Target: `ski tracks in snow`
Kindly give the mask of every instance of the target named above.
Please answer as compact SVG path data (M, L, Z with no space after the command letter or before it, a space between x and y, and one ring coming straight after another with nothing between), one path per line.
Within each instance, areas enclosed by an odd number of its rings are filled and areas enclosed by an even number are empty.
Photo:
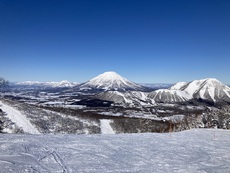
M64 160L59 152L60 151L56 148L51 147L53 146L47 146L40 142L41 141L35 140L35 142L32 138L32 143L28 144L28 140L22 141L20 141L16 140L11 142L7 142L8 147L4 148L5 143L4 145L0 143L0 153L2 149L6 153L1 155L0 156L0 165L3 166L1 171L0 172L28 172L49 173L57 172L60 173L68 173L70 172L67 166L65 165ZM8 151L12 149L13 149L15 153L12 153Z
M49 150L46 146L45 148L42 149L46 151L49 153L44 156L38 159L38 162L41 164L43 160L51 156L53 157L54 161L58 164L62 171L62 173L69 173L69 171L65 164L64 163L63 159L62 158L58 153L56 150L56 149L52 151L52 149L50 152L50 148Z

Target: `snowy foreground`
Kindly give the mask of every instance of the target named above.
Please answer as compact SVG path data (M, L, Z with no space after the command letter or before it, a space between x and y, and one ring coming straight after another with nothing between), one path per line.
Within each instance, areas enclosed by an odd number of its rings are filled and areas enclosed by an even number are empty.
M0 173L19 172L42 172L40 173L52 172L69 173L67 172L88 173L94 173L98 172L103 173L109 172L116 173L168 173L186 173L226 173L230 172L230 131L224 130L217 130L198 129L194 130L180 132L169 134L161 134L157 133L149 134L130 134L108 135L16 135L8 134L0 135Z

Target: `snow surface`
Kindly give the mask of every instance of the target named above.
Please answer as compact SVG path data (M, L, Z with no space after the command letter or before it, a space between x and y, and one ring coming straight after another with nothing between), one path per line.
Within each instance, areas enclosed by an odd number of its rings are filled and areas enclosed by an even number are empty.
M101 134L115 134L115 133L110 124L112 121L112 120L105 119L101 119L100 122L101 126L100 124L101 132Z
M32 134L39 134L39 132L30 122L25 115L24 115L20 112L14 108L6 104L1 101L0 102L0 108L7 114L6 116L19 127L21 127L22 128L24 132Z
M104 173L230 173L230 132L226 130L221 130L193 129L193 130L174 133L130 134L108 135L12 135L6 134L0 135L0 172L15 173L33 172L46 173L56 172L65 173L97 173L95 172Z

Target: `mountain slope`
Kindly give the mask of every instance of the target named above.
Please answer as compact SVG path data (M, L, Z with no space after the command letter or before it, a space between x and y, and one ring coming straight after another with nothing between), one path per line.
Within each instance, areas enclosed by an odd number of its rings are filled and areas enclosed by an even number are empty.
M179 90L188 83L186 82L177 82L177 83L170 87L169 89L172 90Z
M181 102L188 101L192 99L198 100L202 100L214 103L221 102L226 102L230 103L230 88L222 83L216 79L212 78L206 78L208 79L195 80L188 83L184 82L179 82L174 85L168 89L162 89L151 92L148 96L153 99L157 102L172 102L170 103L177 102Z
M192 95L191 97L187 92L178 90L162 89L158 90L157 90L149 93L148 97L149 97L156 101L157 102L169 103L180 102L188 101L188 100L192 99Z
M123 106L129 106L133 107L136 106L151 105L155 104L155 101L149 98L148 97L146 93L137 91L128 91L124 92L116 91L104 91L106 92L102 92L96 95L95 97L102 100L112 101L117 104L119 104Z
M226 102L230 102L230 88L222 83L216 79L212 78L206 78L208 79L196 80L192 81L180 88L181 91L184 91L188 93L188 94L192 96L196 99L200 99L209 101L214 102L219 102L223 101Z
M122 91L131 90L138 90L143 91L141 90L146 90L146 87L142 86L130 81L125 78L114 72L106 72L102 74L101 74L85 83L81 84L80 88L85 89L95 89L110 90L118 90Z
M40 133L36 128L36 127L32 125L28 118L19 111L13 107L12 107L9 105L0 101L0 108L5 112L7 117L14 123L19 127L22 128L25 133L34 134L40 134Z

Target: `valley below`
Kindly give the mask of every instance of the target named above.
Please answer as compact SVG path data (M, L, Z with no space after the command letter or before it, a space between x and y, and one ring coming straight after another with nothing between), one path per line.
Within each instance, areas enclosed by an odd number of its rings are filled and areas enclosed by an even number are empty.
M153 89L138 85L133 83L113 72L108 72L98 76L86 83L74 86L65 85L69 87L44 87L27 84L23 87L20 85L15 85L8 91L2 92L1 97L0 127L2 133L37 133L56 134L60 133L65 134L97 134L104 133L102 126L106 123L109 130L106 133L136 133L155 132L164 133L173 132L197 128L211 128L230 129L230 105L228 101L230 98L230 89L215 79L208 79L186 83L178 83L168 89ZM23 122L17 117L19 114ZM28 131L27 126L31 127Z

